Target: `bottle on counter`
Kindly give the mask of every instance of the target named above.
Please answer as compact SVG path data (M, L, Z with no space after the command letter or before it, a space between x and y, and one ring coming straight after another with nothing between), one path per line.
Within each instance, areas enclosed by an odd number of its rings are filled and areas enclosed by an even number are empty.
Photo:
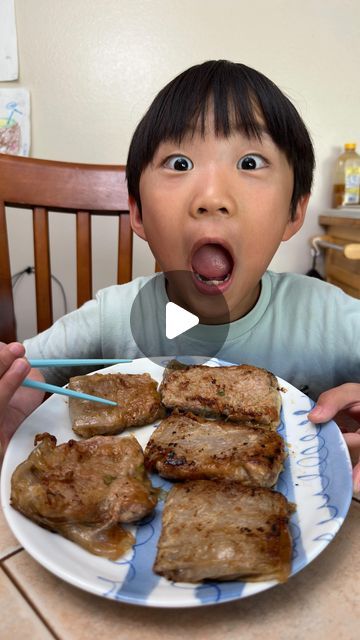
M360 204L360 156L356 151L356 143L345 143L344 150L336 161L333 184L333 191L332 206L335 208L348 205Z
M345 189L344 200L345 206L350 205L360 206L360 157L357 159L349 161L347 160L345 164Z

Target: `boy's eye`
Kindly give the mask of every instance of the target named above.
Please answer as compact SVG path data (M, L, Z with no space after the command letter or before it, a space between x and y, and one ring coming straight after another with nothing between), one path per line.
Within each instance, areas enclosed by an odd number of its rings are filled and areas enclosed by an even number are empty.
M192 169L194 165L190 159L185 156L176 155L168 157L164 163L164 167L172 169L176 171L188 171Z
M268 163L266 161L261 155L255 154L250 154L243 157L239 160L237 164L237 168L248 171L260 169L267 166Z

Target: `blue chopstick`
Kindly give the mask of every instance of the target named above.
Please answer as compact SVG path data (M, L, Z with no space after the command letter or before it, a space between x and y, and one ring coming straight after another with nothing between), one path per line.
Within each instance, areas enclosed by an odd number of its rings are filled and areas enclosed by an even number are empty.
M48 392L82 399L87 400L98 402L104 404L113 406L117 406L117 403L113 401L95 396L71 390L71 389L60 387L50 384L38 381L32 380L27 378L23 381L22 386L32 388L39 389Z
M133 361L130 359L29 359L29 362L32 367L40 368L42 367L65 366L77 366L100 365L108 365L122 363L129 363Z

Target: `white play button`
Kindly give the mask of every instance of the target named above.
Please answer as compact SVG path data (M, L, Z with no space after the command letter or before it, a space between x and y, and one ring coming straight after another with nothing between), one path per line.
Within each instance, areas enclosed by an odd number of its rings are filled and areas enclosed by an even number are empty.
M225 298L222 294L210 296L195 296L193 289L193 271L173 271L164 273L159 273L152 277L146 279L145 283L139 290L131 306L130 323L132 336L137 348L137 357L148 357L154 364L166 367L169 361L175 358L195 358L194 363L198 357L201 362L206 362L219 354L225 343L229 332L230 320L228 308ZM168 283L175 286L169 287L170 291L189 292L189 303L184 301L184 308L173 302L169 302L166 292ZM214 320L219 319L219 324L211 326ZM176 300L181 304L183 297Z
M166 338L172 339L185 332L198 324L199 324L199 318L195 315L191 313L174 303L168 302L166 305Z

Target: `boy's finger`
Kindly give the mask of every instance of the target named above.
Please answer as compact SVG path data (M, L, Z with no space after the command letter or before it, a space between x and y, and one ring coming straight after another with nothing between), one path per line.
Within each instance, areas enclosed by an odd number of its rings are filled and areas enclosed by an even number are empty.
M9 344L0 343L0 376L2 376L15 360L24 356L25 350L21 343L14 342Z
M360 384L354 383L347 383L329 390L321 394L318 399L317 405L309 412L308 416L311 421L315 423L324 422L334 418L338 412L352 407L358 403L360 406Z
M350 455L353 466L356 466L360 461L360 433L345 433L343 435L349 450Z
M4 350L4 349L9 351L16 357L21 357L25 354L25 349L22 343L17 342L7 343L0 342L0 352Z
M360 497L360 432L355 433L347 433L343 434L347 445L349 449L350 456L352 463L353 467L353 492L356 497Z
M355 497L356 497L360 498L360 461L359 461L353 470L353 489Z
M17 358L0 379L0 409L8 403L25 378L29 373L31 369L30 365L27 360L21 358Z

